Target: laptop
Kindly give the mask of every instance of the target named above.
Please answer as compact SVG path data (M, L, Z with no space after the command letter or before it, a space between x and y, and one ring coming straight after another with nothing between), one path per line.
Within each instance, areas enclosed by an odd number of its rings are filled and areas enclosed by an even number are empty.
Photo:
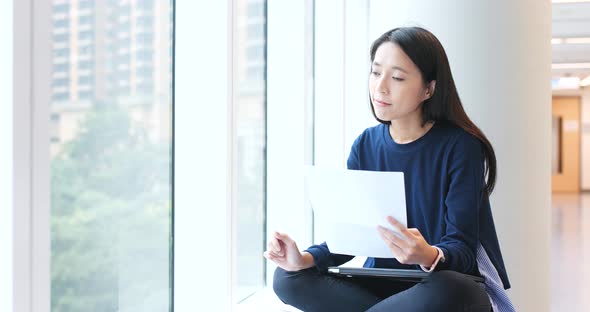
M429 277L430 273L419 270L400 269L378 268L341 267L328 267L328 273L338 275L349 277L370 277L389 278L402 281L417 282L421 282ZM483 277L463 274L478 283L483 283L484 281Z

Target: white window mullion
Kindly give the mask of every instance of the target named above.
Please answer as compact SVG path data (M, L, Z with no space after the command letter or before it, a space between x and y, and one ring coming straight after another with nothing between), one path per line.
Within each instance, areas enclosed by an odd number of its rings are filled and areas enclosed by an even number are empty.
M15 21L14 28L19 30L19 40L15 40L13 74L14 83L13 116L13 173L13 291L13 311L32 312L32 264L31 211L31 119L31 73L32 69L31 20L32 5L31 1L19 1L14 3Z
M33 0L33 15L32 78L32 131L31 144L32 176L31 193L32 215L31 223L32 235L32 312L49 312L51 304L51 232L50 228L51 220L50 179L50 141L49 132L51 88L50 90L52 54L46 52L52 49L51 18L51 10L52 6L51 1Z
M315 97L314 101L315 109L315 136L314 159L316 165L345 167L344 146L345 90L345 1L333 0L315 2L315 84Z
M378 124L371 112L368 99L368 76L370 67L369 50L371 42L368 29L369 25L369 0L347 0L345 10L345 43L344 48L345 58L344 73L345 77L344 106L344 125L345 129L344 136L344 158L347 159L352 145L354 141L362 132L366 128Z
M310 80L312 56L306 32L308 25L304 24L310 21L307 15L312 8L311 1L295 1L287 2L275 0L268 0L267 93L267 239L275 230L287 233L297 242L301 250L311 243L311 212L304 199L303 166L311 163L310 120L312 116L309 103L312 84ZM271 285L274 271L276 267L272 262L267 261L267 284Z
M202 1L180 0L176 2L175 73L175 117L174 131L175 135L174 170L174 241L174 306L176 311L229 311L231 307L231 282L233 278L231 256L232 237L231 218L233 184L233 142L234 122L232 114L233 91L232 72L232 12L233 1Z

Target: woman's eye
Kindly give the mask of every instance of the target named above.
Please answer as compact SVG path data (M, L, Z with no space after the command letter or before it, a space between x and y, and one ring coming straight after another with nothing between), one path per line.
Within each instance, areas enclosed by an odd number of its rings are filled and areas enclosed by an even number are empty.
M392 77L393 79L399 81L403 81L404 79L396 77Z
M380 73L373 71L370 73L375 76L379 76L380 74Z

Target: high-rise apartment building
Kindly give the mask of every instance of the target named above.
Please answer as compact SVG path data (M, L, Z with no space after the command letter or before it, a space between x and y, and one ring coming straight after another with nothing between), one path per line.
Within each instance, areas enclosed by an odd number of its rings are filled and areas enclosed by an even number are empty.
M52 155L58 151L61 144L76 136L78 124L92 106L102 103L112 103L128 106L132 117L146 121L153 139L169 137L170 131L170 99L172 31L172 7L169 1L161 0L53 0L52 15L53 57L51 86L52 90Z

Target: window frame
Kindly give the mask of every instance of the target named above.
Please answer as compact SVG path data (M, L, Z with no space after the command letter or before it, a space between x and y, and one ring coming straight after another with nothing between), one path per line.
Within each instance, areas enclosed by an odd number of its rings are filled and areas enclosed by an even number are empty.
M13 311L38 312L50 310L50 203L49 166L49 134L51 92L50 83L52 59L50 54L45 51L51 51L51 16L52 4L48 1L23 0L14 2L13 79L13 202Z
M0 258L0 276L5 277L0 280L0 311L9 311L13 309L13 261L12 257L13 253L13 185L12 174L5 174L12 171L13 165L13 109L12 105L0 105L0 145L4 152L0 154L0 171L5 173L0 178L0 201L3 207L10 207L7 209L0 209L0 253L5 256ZM12 1L2 1L0 7L0 41L6 44L6 48L0 51L0 68L11 68L13 65L13 49L14 45L13 38L13 5ZM2 103L13 103L13 75L12 71L6 70L0 73L0 96L2 99Z

